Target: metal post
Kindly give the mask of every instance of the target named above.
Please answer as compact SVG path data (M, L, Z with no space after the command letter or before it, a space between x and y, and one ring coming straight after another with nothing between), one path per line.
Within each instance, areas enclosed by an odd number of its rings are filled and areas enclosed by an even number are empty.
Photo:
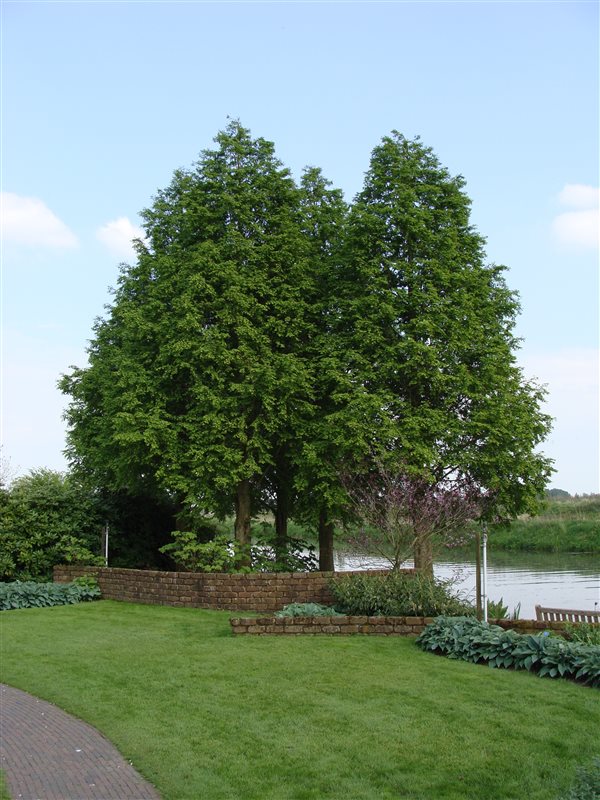
M481 585L481 537L479 528L477 528L476 535L476 612L478 621L482 619Z
M106 523L104 533L104 554L105 564L108 568L109 539L109 528L108 523Z
M487 527L486 523L483 523L482 540L482 593L483 619L486 623L488 620L487 585Z

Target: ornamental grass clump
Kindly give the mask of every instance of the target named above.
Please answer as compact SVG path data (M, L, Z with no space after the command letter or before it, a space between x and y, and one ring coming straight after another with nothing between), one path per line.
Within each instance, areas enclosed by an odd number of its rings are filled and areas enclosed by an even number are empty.
M64 605L99 599L101 595L96 579L90 577L76 579L71 583L60 584L52 583L20 582L0 583L0 611L6 610Z
M328 583L335 600L335 607L347 615L388 616L416 616L461 615L474 614L474 608L452 592L451 582L439 581L424 575L397 572L393 571L384 575L353 574L336 576Z
M600 647L567 641L560 637L554 637L545 632L539 635L522 634L470 618L455 618L442 616L426 627L415 642L421 648L457 659L478 663L486 663L491 667L500 668L526 669L543 677L565 677L591 686L600 687Z

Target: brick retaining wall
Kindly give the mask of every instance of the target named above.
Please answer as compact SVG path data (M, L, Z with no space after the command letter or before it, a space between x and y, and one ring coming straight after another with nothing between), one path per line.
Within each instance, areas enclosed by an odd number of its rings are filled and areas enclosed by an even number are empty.
M433 619L424 617L397 617L333 616L331 617L276 617L254 618L230 618L231 629L234 634L264 635L269 634L283 635L356 634L379 635L418 635Z
M68 565L54 567L54 582L70 582L76 577L84 575L96 576L104 598L138 603L245 611L256 611L266 613L278 610L290 603L316 602L325 605L333 605L334 601L327 584L334 573L326 572L286 573L253 573L245 574L170 572ZM359 574L385 574L387 570L369 570Z
M71 582L75 577L91 575L97 578L103 598L137 603L267 613L279 610L287 604L313 602L329 606L335 604L327 582L336 573L326 572L291 573L253 573L245 574L177 572L63 565L54 567L54 582ZM432 620L421 617L336 617L288 618L263 617L259 618L237 618L230 620L234 634L317 634L328 633L345 634L416 635ZM494 620L496 625L523 633L538 633L544 630L562 632L565 623L530 620ZM387 570L368 570L359 574L385 574ZM415 570L404 570L410 574Z
M434 618L424 617L334 616L330 617L274 617L252 618L230 618L232 633L240 635L315 635L324 634L349 635L353 634L415 636L422 632L425 627L432 622ZM559 622L547 623L530 620L489 620L505 629L511 629L521 633L539 633L544 630L551 630L557 633L563 632L564 624Z

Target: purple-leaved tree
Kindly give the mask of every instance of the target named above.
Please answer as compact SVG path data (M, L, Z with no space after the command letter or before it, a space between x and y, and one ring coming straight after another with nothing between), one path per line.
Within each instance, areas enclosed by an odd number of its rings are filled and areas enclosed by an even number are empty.
M434 542L442 542L447 546L458 546L465 543L468 538L467 523L480 517L490 497L489 493L484 491L467 476L452 475L436 481L403 469L394 469L377 463L365 474L345 475L342 480L355 513L362 526L352 541L362 549L378 552L391 562L392 569L397 570L412 554L416 568L425 573L433 574Z

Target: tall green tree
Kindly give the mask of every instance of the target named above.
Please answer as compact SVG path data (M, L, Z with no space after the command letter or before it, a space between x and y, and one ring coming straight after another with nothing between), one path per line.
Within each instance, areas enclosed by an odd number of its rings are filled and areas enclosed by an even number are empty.
M470 203L461 177L452 177L430 149L395 132L374 149L363 189L358 195L350 213L344 314L353 334L348 349L348 371L369 394L375 395L394 432L387 440L373 432L375 450L396 461L403 473L425 476L431 484L446 485L454 479L476 481L488 498L486 514L508 516L535 509L551 470L550 461L535 449L548 433L551 420L540 411L545 391L524 377L514 358L518 344L513 330L519 302L504 282L504 267L486 264L483 239L470 223ZM415 565L430 570L432 558L429 538L416 538Z
M305 342L304 353L310 364L313 386L313 402L303 428L295 463L295 481L298 497L295 512L300 519L318 531L320 570L334 570L333 551L334 524L345 521L352 510L340 479L340 465L360 461L370 452L373 433L382 417L377 397L365 391L348 370L348 320L345 313L343 292L347 284L346 276L348 257L346 244L348 209L341 192L331 186L319 169L314 167L305 169L301 183L303 195L304 231L310 250L310 261L315 279L313 283L316 293L311 303L311 338Z
M108 317L97 324L88 369L74 371L62 381L63 390L74 398L67 413L72 457L99 472L115 487L152 484L174 494L183 504L200 506L223 514L235 509L235 537L242 547L249 543L253 503L260 503L263 475L275 464L274 445L290 439L286 431L296 429L312 394L307 362L299 354L301 341L306 338L308 300L314 295L302 232L301 193L275 156L272 143L254 138L236 121L216 137L217 149L205 151L193 169L176 172L170 185L143 214L147 244L138 244L138 263L123 270Z
M144 213L146 240L137 244L137 263L124 268L106 317L96 323L87 369L73 369L60 384L72 399L67 412L70 460L89 481L130 496L167 497L182 511L203 509L222 516L235 511L235 534L241 550L249 544L251 515L260 509L274 511L278 552L285 551L288 517L309 521L319 532L322 569L331 569L333 523L349 512L340 472L369 470L369 459L446 489L452 483L479 486L489 515L511 515L534 508L551 466L535 449L549 430L549 419L540 412L543 390L525 380L516 363L514 325L519 303L504 281L503 268L486 264L482 237L471 227L463 179L450 176L429 149L394 132L374 152L364 186L349 213L340 192L331 188L318 169L306 169L299 188L275 156L273 146L233 121L191 170L180 170ZM427 537L416 537L416 564L431 567Z

